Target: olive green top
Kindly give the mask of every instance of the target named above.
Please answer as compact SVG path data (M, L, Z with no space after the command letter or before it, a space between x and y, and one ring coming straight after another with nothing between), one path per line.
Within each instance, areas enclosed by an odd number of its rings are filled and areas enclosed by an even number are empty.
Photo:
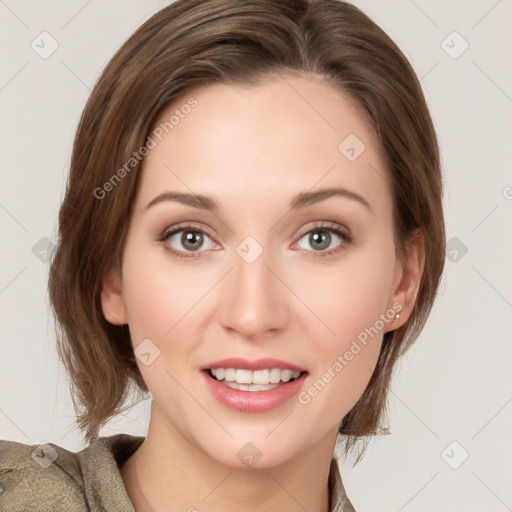
M45 512L136 512L127 492L119 468L137 449L146 438L123 433L105 437L100 437L86 448L79 452L73 452L52 443L48 443L29 445L12 441L0 440L0 512L28 512L32 511ZM345 493L336 460L332 458L329 476L330 512L356 512Z

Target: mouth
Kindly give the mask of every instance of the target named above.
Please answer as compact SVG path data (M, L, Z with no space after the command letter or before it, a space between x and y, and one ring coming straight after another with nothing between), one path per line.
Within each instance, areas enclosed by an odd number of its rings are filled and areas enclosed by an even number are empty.
M221 367L217 368L211 368L203 370L210 378L220 383L229 388L236 390L250 392L261 392L285 386L306 375L308 371L293 371L288 369L272 368L261 369L252 371L253 370L238 368L226 368Z
M273 358L262 358L255 360L238 357L233 357L208 363L200 368L207 389L220 404L238 412L249 413L263 413L271 411L279 407L293 404L292 400L306 384L306 379L309 374L306 369L289 362Z
M262 369L253 371L244 369L219 367L217 368L208 368L201 371L204 377L206 387L220 404L238 412L247 413L265 413L281 407L295 403L292 398L296 396L306 384L307 371L293 371L288 369L272 368Z

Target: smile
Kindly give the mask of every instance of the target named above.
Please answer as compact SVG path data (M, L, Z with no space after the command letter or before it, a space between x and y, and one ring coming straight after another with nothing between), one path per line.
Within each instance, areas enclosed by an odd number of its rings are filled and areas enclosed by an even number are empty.
M253 371L245 369L227 368L218 368L210 370L211 375L218 381L223 383L227 387L244 391L264 391L273 389L285 383L290 382L298 378L301 372L296 372L289 370L282 370L278 368L265 369Z
M293 372L276 368L254 371L230 368L218 368L211 370L204 370L200 372L204 377L207 387L215 399L221 404L235 411L249 413L261 413L269 411L290 402L293 397L298 394L304 385L308 372ZM263 381L267 382L262 384L258 383ZM224 377L219 381L219 376ZM231 378L234 380L226 380Z

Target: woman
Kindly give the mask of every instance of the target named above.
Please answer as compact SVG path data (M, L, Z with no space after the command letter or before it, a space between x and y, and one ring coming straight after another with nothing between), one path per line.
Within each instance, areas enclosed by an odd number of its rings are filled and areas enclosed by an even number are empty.
M395 363L416 340L432 307L443 268L445 244L440 163L435 132L417 77L404 56L387 35L356 7L336 0L176 1L143 24L109 62L88 100L76 135L67 189L59 217L60 240L50 272L50 297L59 327L59 353L71 376L78 423L90 445L77 454L52 444L33 446L0 441L0 509L81 510L193 511L238 509L265 510L352 511L333 454L336 441L360 460L368 440L382 431L388 387ZM101 426L120 412L132 386L153 396L148 435L98 437Z

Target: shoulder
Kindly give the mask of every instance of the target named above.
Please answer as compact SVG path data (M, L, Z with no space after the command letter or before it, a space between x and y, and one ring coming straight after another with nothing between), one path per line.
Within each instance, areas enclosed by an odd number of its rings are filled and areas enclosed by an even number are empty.
M83 489L83 481L79 462L76 454L52 443L46 443L29 445L13 441L0 440L0 510L10 512L36 510L47 511L70 510L84 510L85 500Z
M126 434L118 434L108 437L101 437L79 452L73 452L53 443L25 444L13 441L0 440L0 511L4 512L73 512L77 511L116 510L133 511L132 505L127 494L120 474L118 465L128 458L143 442L143 437Z

